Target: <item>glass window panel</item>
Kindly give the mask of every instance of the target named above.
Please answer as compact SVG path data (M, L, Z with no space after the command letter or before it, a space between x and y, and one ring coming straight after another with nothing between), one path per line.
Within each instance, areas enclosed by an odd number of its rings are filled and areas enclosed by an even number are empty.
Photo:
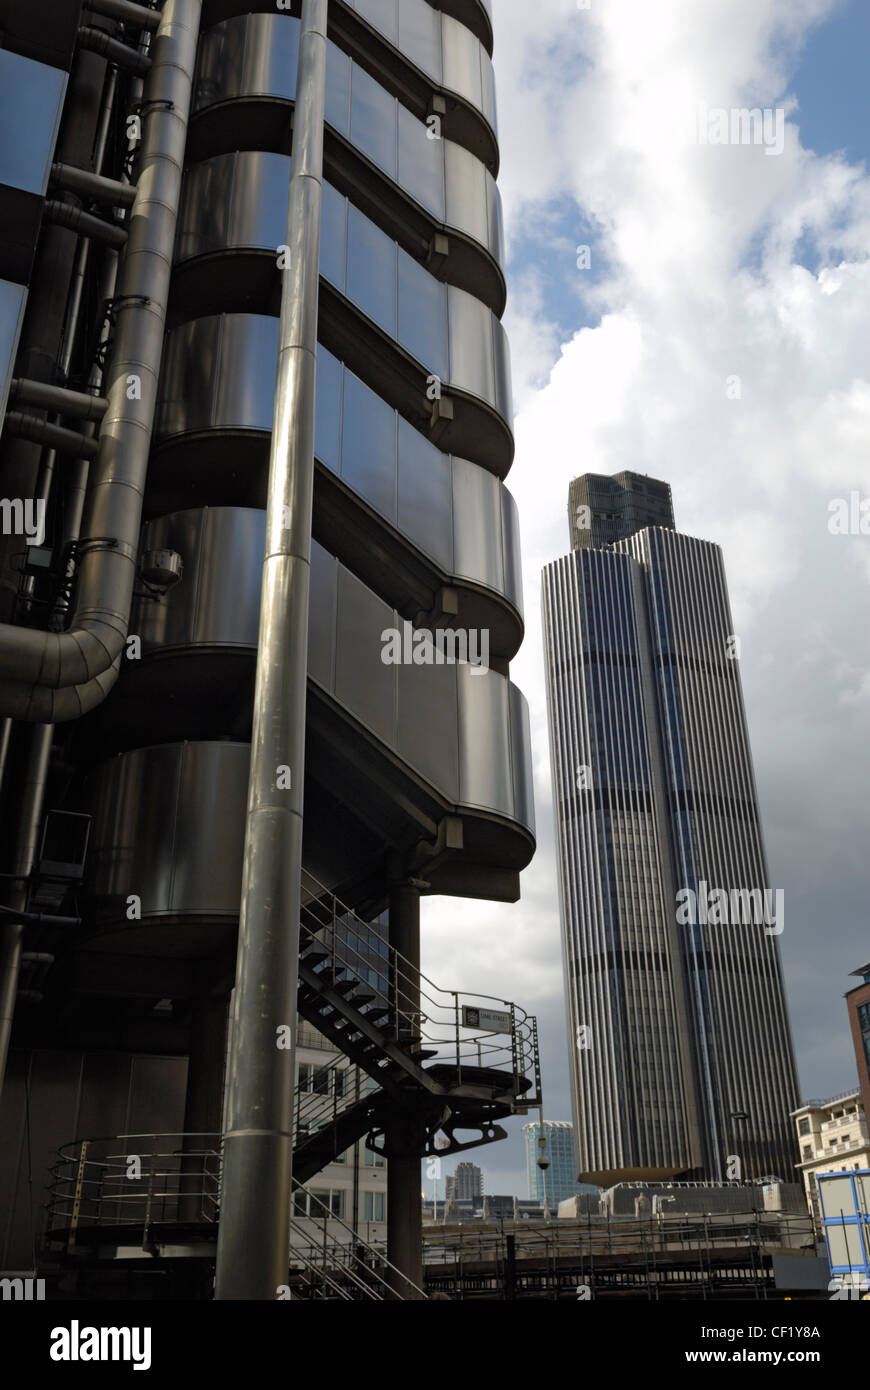
M335 560L323 547L312 541L311 560L311 583L308 656L309 664L309 676L328 691L332 691L335 681L334 667L336 646L337 594L337 566Z
M316 459L336 473L340 473L339 447L340 443L342 367L338 360L318 343L317 356L315 446Z
M0 183L39 195L45 193L56 140L60 109L65 89L67 74L59 69L27 58L8 50L0 50Z
M350 372L346 372L344 389L343 438L341 476L355 491L391 522L396 518L396 415L392 409Z
M364 1192L364 1204L363 1219L367 1221L375 1221L379 1222L384 1220L384 1192Z
M396 178L397 142L397 104L394 98L357 65L353 64L351 89L351 138L354 144L366 154L392 178Z
M398 315L398 340L428 371L446 381L449 369L447 345L446 287L425 268L399 247L398 255L399 310Z
M394 611L344 568L338 566L338 636L335 655L336 669L335 698L376 735L392 747L395 742L396 673L399 668L383 663L381 633L395 625L396 619Z
M446 221L444 181L444 140L429 139L427 126L401 105L398 116L399 162L399 181L404 190L441 222Z
M357 11L369 24L392 43L396 45L398 38L397 0L355 0L355 7Z
M441 13L423 0L399 0L399 48L418 66L440 85L442 80L441 41Z
M424 551L430 555L449 573L453 568L453 513L451 479L451 459L401 417L398 422L399 442L398 486L398 528Z
M323 182L322 233L320 257L320 273L344 294L346 277L347 211L347 199L328 183Z
M325 118L326 122L345 137L349 132L349 108L351 63L349 58L331 42L327 42Z
M348 211L348 254L347 295L370 318L392 336L396 334L396 308L397 248L395 243L371 221L350 204Z

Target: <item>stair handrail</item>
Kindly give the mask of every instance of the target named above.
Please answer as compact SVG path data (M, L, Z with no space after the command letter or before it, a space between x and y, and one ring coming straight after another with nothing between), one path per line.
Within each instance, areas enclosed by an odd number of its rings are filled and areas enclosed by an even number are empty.
M373 994L380 1013L388 1011L396 1038L420 1046L428 1044L445 1054L440 1060L452 1062L458 1067L474 1065L475 1052L478 1067L496 1070L509 1067L515 1101L522 1097L521 1078L532 1077L536 1084L539 1079L535 1019L518 1005L493 995L446 990L430 979L377 933L308 871L303 874L302 928L305 946L322 945L328 958L320 973L331 972L333 985L349 975ZM464 1007L479 1008L484 1005L496 1005L511 1018L505 1034L473 1030L462 1021ZM383 972L377 972L373 964L378 957L383 964ZM383 945L385 954L373 947ZM371 977L378 973L382 984Z
M412 1288L425 1299L424 1291L395 1266L379 1248L362 1239L342 1218L336 1216L310 1189L307 1185L294 1179L293 1184L293 1192L302 1191L306 1193L310 1202L315 1202L327 1216L328 1220L338 1225L351 1236L353 1244L347 1247L344 1242L339 1243L342 1250L347 1250L355 1259L354 1248L365 1250L380 1265L398 1275L403 1283ZM393 1288L373 1270L364 1266L392 1294ZM296 1220L306 1218L293 1217Z

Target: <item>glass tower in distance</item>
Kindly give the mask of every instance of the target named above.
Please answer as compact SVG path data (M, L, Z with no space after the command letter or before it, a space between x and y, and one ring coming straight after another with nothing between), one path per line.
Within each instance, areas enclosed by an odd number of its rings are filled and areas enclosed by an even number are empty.
M650 525L622 475L615 480L624 505L603 518L595 515L601 479L577 479L572 486L572 541L575 497L593 499L586 543L543 569L543 616L578 1175L601 1183L686 1176L715 1180L792 1175L795 1158L789 1118L798 1089L777 942L784 923L783 899L770 888L739 675L739 642L734 633L720 547L676 532L666 483L651 503L667 508L667 524Z
M561 1202L581 1193L596 1191L594 1185L577 1182L573 1124L566 1121L544 1121L544 1135L549 1166L545 1171L538 1167L541 1126L539 1121L523 1124L529 1199L543 1204L545 1195L552 1210Z

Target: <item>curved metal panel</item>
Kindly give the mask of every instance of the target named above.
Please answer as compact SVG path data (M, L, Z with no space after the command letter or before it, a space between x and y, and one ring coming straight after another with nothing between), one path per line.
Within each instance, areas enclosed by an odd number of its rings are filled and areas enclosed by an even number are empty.
M159 600L142 597L134 607L133 628L141 638L143 657L202 646L256 649L260 605L261 571L255 560L265 552L265 512L253 509L219 507L184 510L153 520L143 530L142 551L174 550L182 557L184 569L181 585Z
M158 405L157 432L160 437L221 425L226 428L271 429L272 405L277 358L277 320L265 315L225 314L197 318L168 332ZM377 314L380 328L389 333L388 318L395 313L393 295L402 294L401 324L419 348L428 347L429 359L418 363L423 377L434 371L441 377L445 392L459 391L492 407L510 429L512 410L507 339L501 323L484 304L464 291L448 286L446 296L433 290L405 261L401 284L397 286L390 268L398 269L395 243L363 243L356 241L354 283L366 299L367 317ZM446 365L445 343L449 341L449 371L437 372ZM371 282L366 285L364 270L371 270Z
M417 201L436 220L476 240L503 265L500 207L494 177L482 162L453 140L431 138L429 128L332 43L328 44L326 122ZM257 98L295 100L297 21L286 15L247 15L215 25L202 35L194 107L195 114L227 101ZM463 54L461 65L464 83L483 92L491 91L491 69L485 83L481 77L481 63L490 61L475 37L457 23L456 27L466 38L452 43L453 51ZM462 45L468 41L477 45L479 62L468 56ZM442 17L445 24L456 24L447 17Z
M150 747L122 754L97 768L86 784L88 799L95 807L89 862L88 890L98 900L98 915L125 918L127 898L134 894L141 900L141 918L199 916L219 919L238 916L250 745L225 742L194 742Z
M476 806L514 818L513 763L514 752L509 699L510 682L493 670L482 671L467 665L457 666L459 707L460 801L463 805Z
M501 596L520 613L522 592L513 498L499 479L478 465L440 451L322 346L318 352L318 412L315 435L315 457L447 574L468 578ZM277 321L264 316L228 315L195 320L168 333L156 428L162 440L192 432L237 430L269 432L272 424L272 387L277 359ZM244 456L240 452L237 467L244 468Z
M528 730L523 721L524 702L501 674L451 660L439 661L411 642L403 619L325 549L313 543L308 677L452 804L483 808L532 828ZM219 755L184 751L242 747L219 743L144 750L106 765L113 790L97 796L101 817L96 833L99 892L118 898L137 892L150 913L229 910L222 870L214 887L204 888L209 842L236 863L236 849L230 831L212 832L209 817L227 797L220 778L237 778L244 807L247 765L237 752L229 774ZM133 624L143 639L142 662L186 650L193 656L204 647L256 652L259 619L258 564L265 542L264 512L240 508L216 508L180 512L150 522L143 532L143 549L177 548L185 561L184 580L157 603L139 599ZM178 839L171 827L172 809L189 798L209 807L202 829L205 845L184 844L188 862L182 875L167 867ZM148 887L135 887L142 869L129 867L139 842L147 849ZM112 828L114 812L105 806L134 801L121 819L121 834ZM400 649L390 646L391 633L399 633ZM101 846L113 846L107 867ZM145 786L150 777L160 793Z
M455 94L481 114L495 134L496 129L492 59L480 39L461 20L435 9L425 0L345 0L372 27L447 94Z

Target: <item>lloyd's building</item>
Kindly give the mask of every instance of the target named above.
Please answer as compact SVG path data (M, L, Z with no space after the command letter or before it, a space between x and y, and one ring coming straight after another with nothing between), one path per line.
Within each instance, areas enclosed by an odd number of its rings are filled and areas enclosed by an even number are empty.
M733 627L720 547L675 531L669 485L636 473L576 478L570 489L571 552L543 570L543 613L578 1176L607 1185L623 1181L792 1179L795 1157L790 1117L798 1084L778 951L786 918L782 896L770 886L739 673L740 640Z
M366 1287L393 1297L421 1297L420 1158L501 1138L500 1120L540 1102L535 1022L516 1004L454 993L461 978L430 982L420 974L420 896L446 894L514 901L534 844L527 709L508 672L523 635L517 510L504 482L513 452L489 0L169 1L151 6L117 0L0 4L0 811L0 1042L5 1070L0 1147L0 1269L33 1267L83 1290L101 1258L134 1284L160 1264L184 1294L220 1298L299 1297L310 1262L305 1221L325 1208L309 1184L324 1167L364 1147L387 1159L387 1248L364 1253ZM408 625L459 636L440 661L387 657L384 636ZM339 1064L296 1081L293 1042L297 1017L327 1040ZM359 1229L327 1206L329 1239L359 1253ZM356 1277L336 1254L334 1284Z

